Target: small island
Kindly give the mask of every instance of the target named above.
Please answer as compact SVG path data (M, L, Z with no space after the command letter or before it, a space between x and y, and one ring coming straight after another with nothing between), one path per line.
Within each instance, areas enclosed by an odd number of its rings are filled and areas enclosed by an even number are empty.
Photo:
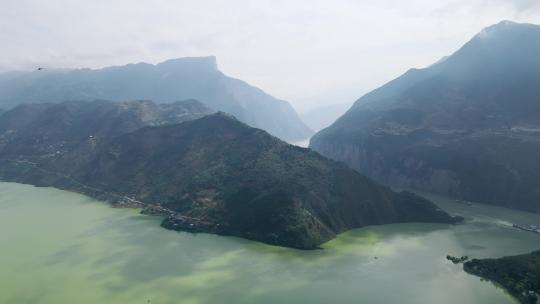
M455 264L463 263L464 262L468 260L469 258L468 256L456 257L449 255L447 255L446 258L447 260L451 261Z
M527 304L535 304L540 303L540 251L536 251L529 254L492 259L474 259L464 264L464 270L469 273L499 284L522 303Z

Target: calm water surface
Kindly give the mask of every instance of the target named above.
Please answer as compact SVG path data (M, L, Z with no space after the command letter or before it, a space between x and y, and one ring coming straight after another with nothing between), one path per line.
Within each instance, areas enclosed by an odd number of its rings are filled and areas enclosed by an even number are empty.
M115 209L84 196L50 188L42 188L10 183L0 183L0 303L43 303L47 304L80 303L237 303L402 303L427 304L484 303L494 304L517 303L502 290L462 271L460 267L445 261L446 254L491 257L522 253L540 249L540 236L513 229L510 223L540 224L540 216L481 205L465 206L437 197L432 197L447 211L467 216L467 223L455 226L428 224L404 224L365 228L351 231L324 245L324 250L301 251L269 246L236 238L168 231L159 227L159 218L139 215L136 210Z

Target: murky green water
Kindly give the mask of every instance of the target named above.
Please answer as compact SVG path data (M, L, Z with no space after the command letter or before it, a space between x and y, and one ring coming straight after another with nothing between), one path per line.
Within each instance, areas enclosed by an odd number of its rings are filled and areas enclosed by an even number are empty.
M510 222L521 219L523 223L540 223L540 216L479 205L469 207L438 199L439 203L450 211L466 215L468 219L466 224L455 226L423 224L404 224L367 228L349 232L326 244L324 250L306 252L268 246L236 238L168 231L159 227L159 218L139 215L136 210L118 210L80 195L54 189L0 182L0 303L48 303L52 304L75 303L232 303L440 303L485 303L494 304L515 303L508 295L491 284L466 274L457 266L445 261L446 254L486 257L521 253L540 249L540 236L510 228Z

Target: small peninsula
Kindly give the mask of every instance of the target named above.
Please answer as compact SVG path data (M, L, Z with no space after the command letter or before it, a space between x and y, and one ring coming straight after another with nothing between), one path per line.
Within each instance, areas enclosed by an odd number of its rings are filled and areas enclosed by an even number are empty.
M535 304L540 303L540 251L536 251L529 254L505 257L494 259L474 259L465 263L464 268L465 271L501 285L511 294L517 298L522 304Z
M262 130L250 127L231 116L220 112L214 114L201 104L194 101L163 105L147 101L117 103L104 101L90 102L69 102L57 104L22 105L0 116L0 179L43 186L51 186L81 193L110 202L117 206L142 207L144 213L164 215L163 227L176 230L232 235L276 245L304 249L314 249L343 231L364 226L402 222L421 222L454 223L461 219L449 215L424 198L408 192L395 192L372 181L345 165L328 159L311 150L288 144Z

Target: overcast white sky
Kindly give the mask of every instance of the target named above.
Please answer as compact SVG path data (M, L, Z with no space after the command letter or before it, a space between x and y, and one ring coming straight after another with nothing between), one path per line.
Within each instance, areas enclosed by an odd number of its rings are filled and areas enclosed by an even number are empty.
M137 62L155 63L176 57L216 55L220 69L229 75L246 81L265 90L274 96L288 100L300 110L318 105L351 102L366 92L398 76L411 67L423 67L454 51L483 28L504 19L540 24L540 0L295 0L155 0L151 1L135 0L0 0L0 70L34 69L38 67L99 67Z

